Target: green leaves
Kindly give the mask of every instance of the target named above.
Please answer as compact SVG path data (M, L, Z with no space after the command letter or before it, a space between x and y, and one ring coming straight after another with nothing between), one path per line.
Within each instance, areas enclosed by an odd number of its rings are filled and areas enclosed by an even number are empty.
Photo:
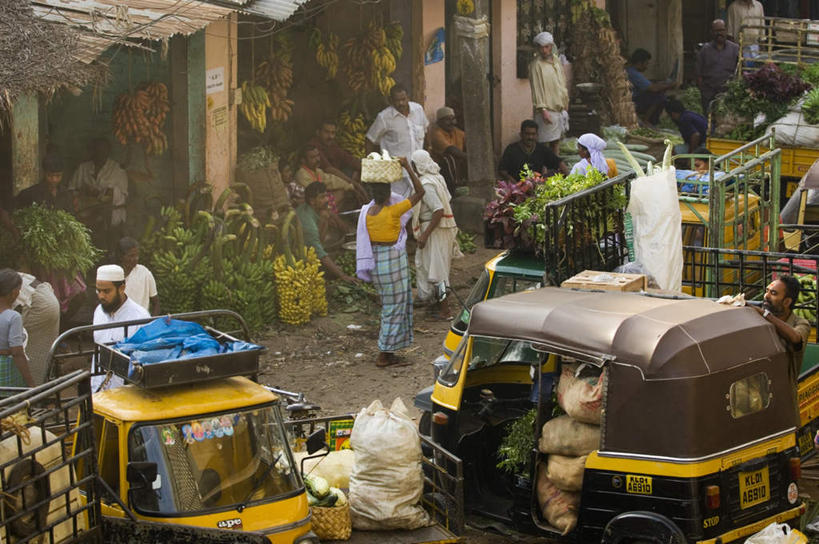
M61 210L55 210L35 204L29 207L18 210L13 214L13 220L21 235L19 240L14 241L6 235L0 241L0 252L5 256L19 256L32 266L50 272L60 272L70 276L85 272L95 266L101 252L92 245L89 230L80 222L70 214Z
M499 461L496 466L500 469L512 474L519 473L526 468L529 462L531 451L535 443L535 426L536 410L533 408L522 417L509 425L507 433L497 451Z

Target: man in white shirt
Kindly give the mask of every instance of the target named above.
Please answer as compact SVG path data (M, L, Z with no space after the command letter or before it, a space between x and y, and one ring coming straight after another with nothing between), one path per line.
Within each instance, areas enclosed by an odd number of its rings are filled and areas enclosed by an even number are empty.
M119 261L125 273L125 293L129 298L147 310L153 315L158 315L160 311L158 295L155 278L148 268L139 263L139 244L134 238L124 237L119 240L118 251Z
M96 285L96 290L99 303L95 310L93 318L93 325L100 325L149 318L150 315L147 310L129 298L125 292L125 274L123 268L118 265L104 265L97 268ZM112 328L94 331L94 341L98 344L111 344L124 339L126 335L123 327ZM113 375L92 376L91 385L93 393L101 389L107 389L123 385L124 381L120 377ZM133 335L141 326L128 326L127 336Z
M111 233L121 232L124 227L126 219L126 204L128 193L128 179L127 174L117 162L109 158L110 150L110 143L105 138L95 138L89 145L91 160L81 163L76 169L69 185L71 189L79 193L81 202L85 201L87 220L96 225L101 225L109 230L109 250L119 237L110 238ZM107 210L110 204L110 218L97 216L99 210ZM79 215L83 215L82 208Z
M392 157L405 157L409 159L414 151L424 149L425 137L429 123L424 112L423 108L420 104L410 101L406 89L399 84L395 84L390 91L390 105L379 113L366 134L367 153L386 150ZM392 192L408 198L412 192L412 186L406 173L401 180L392 183Z
M761 28L747 28L741 32L742 25L748 25L760 27L764 25L764 10L762 4L757 0L735 0L727 7L727 19L726 23L728 34L736 43L740 43L740 33L742 36L743 56L747 58L753 58L759 55L759 40L765 31Z

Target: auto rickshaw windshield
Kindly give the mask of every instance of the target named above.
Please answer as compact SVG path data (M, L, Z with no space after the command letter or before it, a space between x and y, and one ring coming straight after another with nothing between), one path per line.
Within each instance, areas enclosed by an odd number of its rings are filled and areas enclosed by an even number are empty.
M460 374L465 356L469 355L468 371L475 370L501 364L536 364L545 358L547 354L535 350L530 342L505 338L500 338L477 336L467 336L459 345L452 357L448 366L438 379L441 383L450 387L456 383Z
M153 462L157 464L157 478L149 489L136 491L133 497L134 505L138 511L155 514L189 514L206 511L224 510L239 504L268 500L295 492L302 485L294 466L286 439L278 403L241 411L215 413L193 418L136 425L129 434L129 461Z

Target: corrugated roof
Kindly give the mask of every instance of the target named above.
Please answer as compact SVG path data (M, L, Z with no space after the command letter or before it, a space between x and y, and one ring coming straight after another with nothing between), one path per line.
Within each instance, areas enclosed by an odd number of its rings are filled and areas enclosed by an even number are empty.
M114 43L130 45L125 40L136 39L163 40L177 34L189 35L236 11L240 11L282 21L290 17L306 0L219 0L218 4L200 0L32 0L32 6L36 16L48 22L68 25L81 31L83 37L81 46L76 53L78 60L89 62Z
M254 14L270 18L279 21L283 21L289 18L300 6L309 0L256 0L249 5L242 8L243 12Z

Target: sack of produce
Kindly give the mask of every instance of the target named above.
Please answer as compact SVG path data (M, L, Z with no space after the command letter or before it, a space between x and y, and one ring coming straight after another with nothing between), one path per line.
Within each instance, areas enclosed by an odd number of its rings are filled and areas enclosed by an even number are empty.
M338 488L349 488L349 481L354 459L354 454L352 450L346 449L347 450L332 451L323 457L308 459L304 462L303 469L304 473L320 477L326 480L330 486ZM301 460L308 455L307 452L294 452L296 466L301 466Z
M375 152L371 153L366 157L361 159L361 173L360 178L362 182L369 183L389 183L397 181L401 179L403 175L403 168L397 159L391 158L386 150L380 155Z
M786 115L772 123L766 131L766 135L770 135L771 129L775 129L775 142L780 145L800 147L814 147L819 140L819 126L810 124L805 118L805 111L802 110L806 100L802 99L792 106Z
M574 529L577 523L580 500L580 493L560 490L548 478L546 464L541 462L538 466L537 482L536 487L537 495L543 518L547 520L549 524L561 531L564 536Z
M600 427L576 421L566 414L552 419L544 424L539 442L539 449L542 453L563 455L575 457L585 455L599 448L600 436Z
M582 488L583 477L587 455L576 457L570 457L554 454L548 456L547 471L548 479L558 488L565 491L580 491Z
M407 409L398 397L388 410L377 400L358 413L349 439L354 455L354 462L350 480L350 503L353 528L363 530L416 529L431 524L428 515L419 503L423 490L420 439L415 425L407 414Z
M601 370L589 365L573 363L564 364L558 384L557 395L558 405L570 416L579 421L597 425L601 424L602 410L602 398L604 379L604 375Z
M259 146L241 155L237 161L236 174L236 182L246 184L250 190L251 204L256 211L260 213L272 210L281 211L287 209L290 205L287 191L278 170L278 156L268 148Z

